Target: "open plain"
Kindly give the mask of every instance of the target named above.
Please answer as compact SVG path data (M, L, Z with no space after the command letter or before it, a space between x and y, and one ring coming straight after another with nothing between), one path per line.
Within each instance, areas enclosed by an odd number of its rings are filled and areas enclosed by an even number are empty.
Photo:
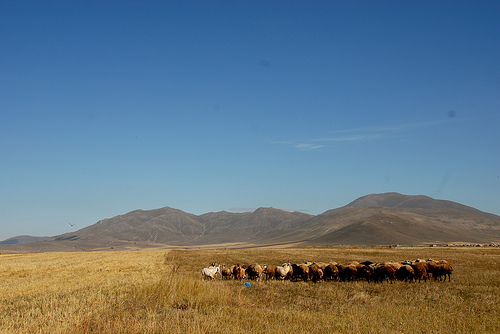
M0 332L5 333L273 333L279 332L398 333L499 333L500 327L500 249L487 247L467 248L442 248L430 247L400 248L375 247L371 248L298 248L286 249L272 248L241 250L232 249L83 252L0 254ZM306 261L320 261L329 262L406 260L416 258L446 259L453 264L452 282L430 281L419 283L396 282L392 284L361 281L351 282L330 282L250 281L251 287L245 286L243 281L217 279L213 281L202 280L200 270L214 261L227 265L239 263L280 264L284 262L299 263Z

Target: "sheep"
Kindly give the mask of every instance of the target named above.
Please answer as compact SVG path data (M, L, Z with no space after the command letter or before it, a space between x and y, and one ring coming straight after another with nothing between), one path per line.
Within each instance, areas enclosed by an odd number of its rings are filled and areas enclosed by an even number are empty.
M383 282L383 280L388 280L386 281L390 281L391 285L395 277L395 270L392 265L387 264L383 264L378 266L374 268L373 278L375 282Z
M291 281L296 280L299 278L299 270L298 266L300 265L293 263L295 264L291 264L292 273L290 277L290 279Z
M239 264L238 264L234 267L233 271L233 275L235 279L241 280L245 278L245 269Z
M271 279L275 278L276 274L276 268L278 268L274 265L265 265L264 268L263 272L265 275L266 279Z
M319 280L323 278L323 271L316 263L312 263L314 264L309 265L309 276L313 282L317 282Z
M292 265L289 263L287 263L287 264L290 268L287 275L286 275L285 279L289 279L291 281L293 277L293 265Z
M391 266L395 271L399 269L402 265L401 263L396 262L392 261L388 261L383 264Z
M339 270L336 265L336 264L333 264L333 263L326 266L323 272L323 277L326 281L331 280L337 279L339 275Z
M448 276L448 280L450 283L451 279L451 274L453 270L451 265L448 263L441 263L443 264L438 264L434 271L433 275L435 280L439 279L437 278L441 279L442 276L444 276L444 278L443 282L446 281L446 276Z
M434 278L435 276L434 272L438 264L436 261L433 260L427 260L424 264L424 265L426 268L428 275L432 275Z
M275 269L275 275L276 279L284 280L288 275L291 269L291 265L289 263L285 263L281 266L276 266Z
M316 262L316 263L319 267L321 270L322 268L323 272L326 267L327 265L328 267L329 263L321 262Z
M307 262L300 264L295 264L285 263L280 266L271 265L261 266L257 264L247 265L234 265L230 268L215 262L206 268L201 269L203 278L214 280L220 273L223 279L228 279L232 278L241 280L247 277L251 279L260 279L263 273L267 279L292 280L301 280L305 281L310 280L314 282L323 279L326 281L331 280L349 281L362 280L381 282L385 280L392 283L395 278L402 281L412 282L412 280L425 281L432 275L436 281L441 280L446 281L446 276L451 281L452 266L448 261L444 260L436 261L431 259L427 260L418 259L399 262L390 261L382 263L374 263L370 261L365 261L361 263L354 261L344 264L317 262Z
M201 270L202 276L205 279L209 279L214 280L218 272L219 274L220 272L220 267L218 266L209 266L211 267L204 268Z
M228 268L224 265L221 270L222 279L231 279L231 278L233 274L232 268Z
M417 277L420 284L421 280L423 278L425 283L427 280L427 271L425 267L422 263L416 262L415 262L410 266L412 267L414 271L414 275L413 277L416 282Z
M395 275L398 280L407 281L411 282L411 281L414 276L415 275L414 270L410 265L406 264L404 265L402 265L397 271L396 269Z
M263 271L262 267L261 266L257 264L255 264L248 266L245 271L249 279L253 279L258 280L260 277Z
M337 265L339 272L339 277L341 281L352 281L356 278L357 270L356 266L352 264L345 265L339 264L341 265Z
M306 264L292 264L292 275L291 277L296 279L301 278L306 282L309 277L309 266Z
M369 261L363 261L365 262L361 262L360 264L365 265L369 267L373 264L375 264L373 262Z
M371 276L372 272L370 267L362 264L358 264L357 266L356 264L356 279L359 280L363 280L369 281L369 280Z

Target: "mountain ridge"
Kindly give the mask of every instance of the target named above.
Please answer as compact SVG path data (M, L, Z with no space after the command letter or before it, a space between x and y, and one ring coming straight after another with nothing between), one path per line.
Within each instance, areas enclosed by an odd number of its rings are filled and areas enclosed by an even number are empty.
M291 244L296 245L330 246L342 244L353 245L404 244L417 244L463 242L498 242L500 238L500 216L484 212L455 202L434 199L421 195L405 195L393 193L373 194L363 196L342 207L326 211L318 215L311 215L297 211L293 212L269 207L261 207L252 212L243 212L239 213L223 211L196 215L169 207L150 210L134 210L124 214L101 220L94 224L76 231L48 238L44 240L27 244L26 249L49 249L80 250L122 249L156 247L199 247L236 244L245 245ZM3 249L17 245L1 245ZM18 248L23 249L21 243Z

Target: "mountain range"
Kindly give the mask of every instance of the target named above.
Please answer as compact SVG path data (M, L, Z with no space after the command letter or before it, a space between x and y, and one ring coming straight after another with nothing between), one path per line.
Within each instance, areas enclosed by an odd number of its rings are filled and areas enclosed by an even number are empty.
M316 215L282 210L268 207L249 212L238 213L222 211L196 215L168 207L151 210L137 210L111 218L101 220L94 224L74 232L36 240L27 236L10 238L0 243L0 250L21 251L50 251L161 248L244 247L281 246L285 247L302 246L376 245L412 245L462 243L498 243L500 239L500 216L485 212L454 202L435 199L420 195L405 195L397 193L364 195L345 206Z

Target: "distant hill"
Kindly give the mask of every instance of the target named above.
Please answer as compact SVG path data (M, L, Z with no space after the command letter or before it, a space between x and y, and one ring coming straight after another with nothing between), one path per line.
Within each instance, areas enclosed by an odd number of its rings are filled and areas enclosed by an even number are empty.
M129 243L148 243L154 245L190 246L211 244L234 243L260 243L269 239L269 235L280 232L284 229L296 227L308 220L313 216L298 212L290 212L272 208L259 208L253 212L235 213L225 211L205 214L198 216L165 206L165 208L145 211L138 210L122 215L102 220L95 224L72 233L68 233L54 237L53 241L67 241L79 247L106 245L125 241Z
M380 207L406 209L452 209L486 217L495 220L500 219L500 217L492 214L483 212L474 208L450 201L444 200L437 200L427 196L421 195L405 195L394 192L388 192L390 193L376 194L372 194L361 197L355 200L343 207L326 211L323 215L326 215L343 210L347 208L361 208Z
M448 209L435 211L437 209L420 209L416 211L411 209L359 208L353 208L343 213L357 218L349 219L349 223L345 223L337 229L310 240L310 244L325 245L353 244L360 245L386 245L401 244L406 245L439 244L457 242L475 243L488 242L499 239L498 225L494 231L485 231L478 227L483 220L471 215L459 215L474 226L469 227L461 226L454 217L458 213ZM341 217L334 214L326 218L327 222ZM321 219L318 223L325 224Z
M316 245L320 246L351 245L390 245L394 244L415 245L442 243L487 243L500 241L500 217L455 202L433 199L426 196L413 196L394 193L365 195L343 207L330 210L316 216L298 212L290 212L273 208L260 208L252 212L235 213L223 211L196 215L168 207L152 210L136 210L126 214L103 220L77 231L53 237L40 241L10 246L3 244L0 249L16 247L20 251L80 250L132 249L158 247L162 248L175 247L247 247L271 245Z
M0 242L0 245L12 245L29 243L31 242L42 241L46 239L48 239L51 237L39 237L24 235L20 236L18 236L7 239Z

